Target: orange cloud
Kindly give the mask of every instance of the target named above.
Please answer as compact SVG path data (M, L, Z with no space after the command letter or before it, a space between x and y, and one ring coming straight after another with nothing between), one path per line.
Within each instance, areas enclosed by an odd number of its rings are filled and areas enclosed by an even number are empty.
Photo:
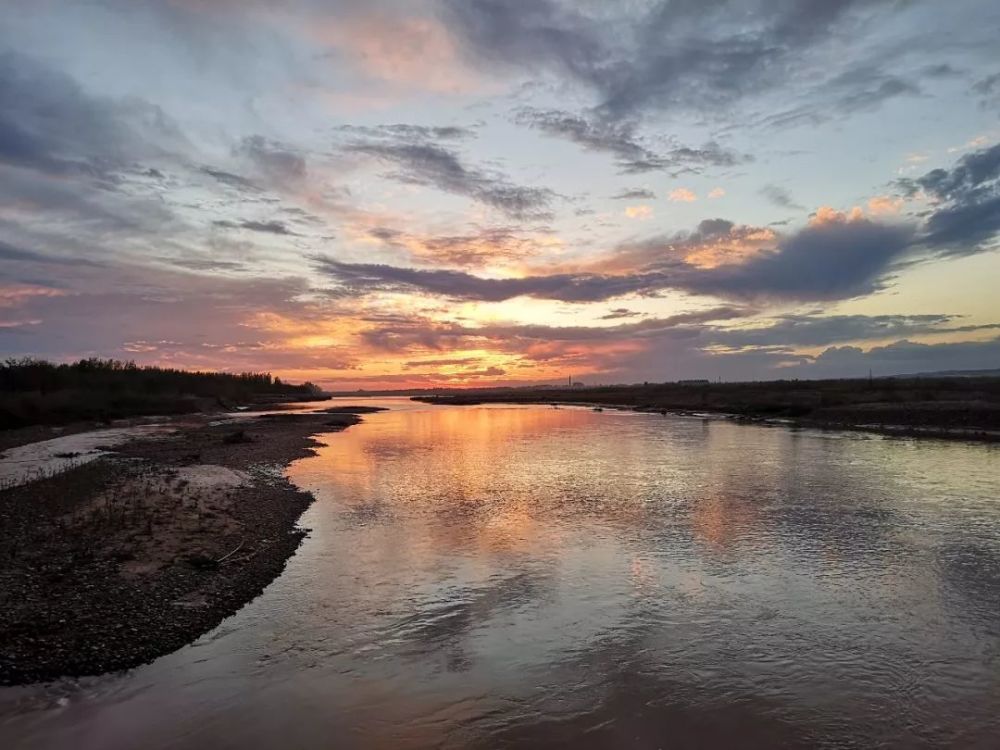
M0 284L0 308L8 308L20 305L32 298L41 297L56 297L65 296L67 292L54 288L31 284Z
M898 214L902 207L904 202L901 198L888 196L875 196L868 201L868 209L870 214L875 215L893 215Z
M638 205L636 206L629 206L625 208L625 212L626 216L632 219L644 220L652 217L652 210L650 206L646 205Z
M719 187L715 187L706 195L710 199L717 199L725 196L726 192L723 188Z
M670 192L668 199L673 202L693 202L698 199L697 195L692 191L686 188L677 188Z
M860 207L855 206L848 212L843 212L828 206L821 206L816 211L809 221L810 226L816 226L839 223L849 223L866 219L863 211Z
M713 268L724 265L744 262L766 249L773 247L777 237L776 233L768 228L736 227L727 235L690 248L684 256L685 263L701 268Z
M450 94L477 92L483 88L483 80L462 63L458 45L444 25L437 19L370 14L353 17L338 17L307 25L305 33L322 44L333 48L372 78L401 87Z

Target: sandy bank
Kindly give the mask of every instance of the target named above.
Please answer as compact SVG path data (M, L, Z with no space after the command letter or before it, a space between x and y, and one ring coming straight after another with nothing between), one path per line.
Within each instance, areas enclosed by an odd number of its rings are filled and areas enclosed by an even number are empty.
M313 434L343 429L359 421L357 415L312 413L264 416L241 424L182 425L174 434L160 431L117 446L57 475L0 490L0 684L14 684L105 672L135 666L180 647L208 630L256 596L279 574L304 535L294 524L313 498L290 484L281 471L290 461L310 454ZM26 447L26 456L44 449Z

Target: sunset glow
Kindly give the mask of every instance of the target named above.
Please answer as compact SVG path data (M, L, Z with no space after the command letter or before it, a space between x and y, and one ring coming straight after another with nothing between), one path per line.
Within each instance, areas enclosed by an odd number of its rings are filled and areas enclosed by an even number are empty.
M943 15L933 2L759 3L749 21L738 4L499 2L476 0L288 2L35 2L12 0L0 36L0 354L66 360L99 355L187 369L261 370L339 390L564 382L569 375L589 383L886 374L997 367L1000 362L1000 309L993 286L1000 277L1000 82L995 37L1000 11L994 2L958 3Z

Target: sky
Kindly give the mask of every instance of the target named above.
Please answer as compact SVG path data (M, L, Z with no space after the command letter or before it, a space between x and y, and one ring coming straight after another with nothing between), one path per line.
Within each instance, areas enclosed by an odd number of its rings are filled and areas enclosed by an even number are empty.
M990 0L625 0L5 0L0 11L0 358L30 356L62 361L99 355L187 369L254 370L335 389L513 385L576 379L591 384L703 378L729 380L865 376L1000 367L1000 4Z

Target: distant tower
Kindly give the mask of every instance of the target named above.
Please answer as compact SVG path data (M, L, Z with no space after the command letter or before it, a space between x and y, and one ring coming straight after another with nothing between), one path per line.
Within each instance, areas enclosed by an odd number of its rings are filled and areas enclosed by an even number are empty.
M572 380L572 376L571 374L568 378L568 384L571 388L573 383Z

